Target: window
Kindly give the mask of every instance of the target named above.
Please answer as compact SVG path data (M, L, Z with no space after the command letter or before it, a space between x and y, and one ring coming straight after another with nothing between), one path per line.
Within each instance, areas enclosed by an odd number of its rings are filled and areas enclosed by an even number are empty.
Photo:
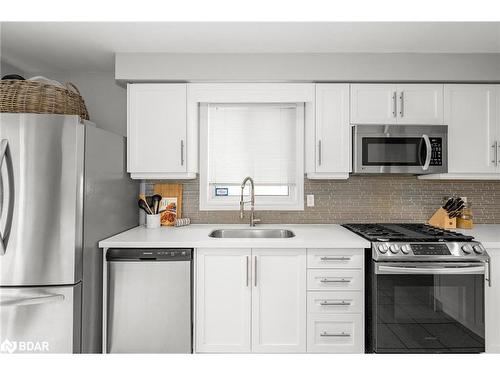
M241 191L241 183L246 176L252 177L255 183L256 210L303 210L303 161L304 107L303 103L241 104L211 104L200 104L200 210L238 210ZM250 189L248 183L244 193L247 201Z

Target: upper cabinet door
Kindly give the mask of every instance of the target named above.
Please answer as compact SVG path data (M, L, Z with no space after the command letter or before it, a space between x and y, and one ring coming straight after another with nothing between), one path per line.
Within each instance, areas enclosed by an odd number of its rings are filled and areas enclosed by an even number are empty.
M127 141L128 147L128 172L139 178L153 178L171 175L175 177L182 178L181 174L187 172L186 151L186 94L187 88L186 84L128 84L128 137Z
M253 352L268 352L272 353L283 352L297 353L306 351L306 249L252 249L253 280L252 307L252 342Z
M443 125L443 84L397 84L397 124L404 124Z
M448 126L449 173L493 173L498 172L498 144L500 131L499 104L499 86L495 85L463 84L447 84L444 89L445 103L445 122Z
M196 249L196 320L195 331L197 352L251 352L250 336L251 326L251 289L250 266L251 249Z
M395 84L353 84L349 86L351 91L350 116L350 124L397 124L397 88Z
M349 112L349 84L316 84L316 101L315 152L315 172L319 174L323 174L328 177L339 176L344 173L344 178L348 177L350 166L350 135Z

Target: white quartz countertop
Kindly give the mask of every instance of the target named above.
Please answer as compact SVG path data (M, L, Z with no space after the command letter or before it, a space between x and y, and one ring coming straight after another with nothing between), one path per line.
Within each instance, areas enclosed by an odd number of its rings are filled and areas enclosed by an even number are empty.
M362 249L370 247L370 243L359 236L336 224L322 225L298 225L266 224L258 225L257 228L289 229L295 233L295 238L257 238L249 239L243 238L231 239L209 238L209 233L215 229L249 229L249 225L211 224L193 224L185 227L163 227L156 229L148 229L143 226L139 226L99 242L99 248L136 247L161 247L224 248L244 247L249 248L357 248Z
M473 229L457 229L456 231L464 234L473 236L477 241L481 242L486 249L500 249L500 224L479 224L475 225Z

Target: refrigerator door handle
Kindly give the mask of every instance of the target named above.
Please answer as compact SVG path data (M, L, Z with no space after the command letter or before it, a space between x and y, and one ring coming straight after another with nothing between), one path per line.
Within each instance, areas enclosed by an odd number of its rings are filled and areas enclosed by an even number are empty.
M19 306L34 305L48 303L53 302L64 301L65 297L63 294L53 294L51 295L45 295L29 297L22 297L14 299L5 299L0 300L0 306L4 307L11 306Z
M0 139L0 170L2 166L4 159L9 159L10 155L8 151L9 145L7 139ZM0 234L0 256L5 255L6 249L7 244L6 243L5 233L9 233L10 229L11 221L7 217L7 222L5 230L3 234ZM8 173L8 185L9 189L8 194L9 200L7 210L8 213L12 208L14 195L13 182L12 180L14 176ZM10 163L10 167L12 170L12 160L6 160Z

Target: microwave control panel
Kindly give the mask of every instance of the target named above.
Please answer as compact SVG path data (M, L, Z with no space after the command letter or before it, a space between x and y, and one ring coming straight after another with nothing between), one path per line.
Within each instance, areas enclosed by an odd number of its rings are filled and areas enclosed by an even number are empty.
M430 166L442 166L443 159L442 156L442 138L429 138L431 145L431 157Z

